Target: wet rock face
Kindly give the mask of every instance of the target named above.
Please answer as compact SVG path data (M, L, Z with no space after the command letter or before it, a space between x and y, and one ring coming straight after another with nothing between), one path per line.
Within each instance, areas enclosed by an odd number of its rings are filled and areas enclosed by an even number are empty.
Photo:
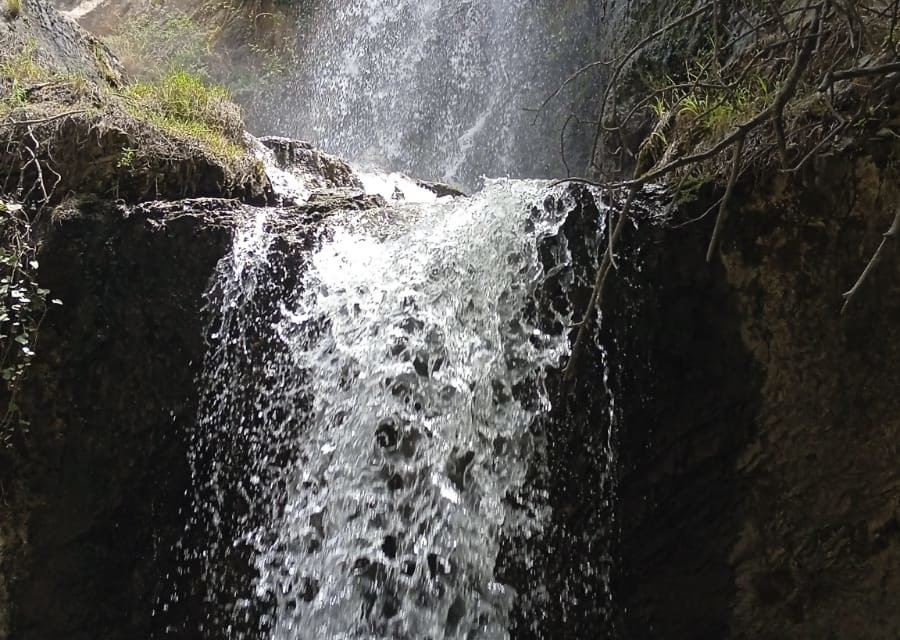
M307 183L310 189L362 188L362 184L348 163L337 157L323 152L307 142L283 137L269 136L258 139L261 144L272 151L277 166L296 175L300 179Z
M897 463L900 369L900 264L892 247L845 315L841 316L842 295L856 280L893 218L900 196L888 146L878 143L837 158L825 158L807 174L744 185L724 240L721 258L708 265L704 257L712 220L677 227L706 209L708 202L661 218L662 206L652 205L622 237L618 270L607 286L598 343L584 360L574 385L558 387L554 414L548 426L549 492L555 510L552 524L539 544L544 549L537 579L549 592L577 597L577 607L560 597L539 610L543 623L536 628L531 606L518 617L515 638L589 637L601 631L620 638L896 638L900 632L900 616L893 605L900 591L900 468ZM590 197L579 196L581 207L567 223L566 236L577 266L568 291L579 319L593 282L591 260L603 247ZM602 581L579 573L586 564L611 572L610 593L598 588ZM551 281L543 305L558 306L565 298Z
M666 218L643 218L636 230L629 229L619 268L606 296L600 342L608 348L609 382L614 407L616 542L613 546L611 623L617 637L690 638L726 638L732 616L734 585L730 554L737 537L737 519L744 487L734 468L739 452L757 432L756 416L760 401L761 372L742 340L736 293L726 283L722 267L705 263L705 250L711 226L702 223L676 230Z
M886 142L868 142L844 155L823 158L802 175L776 179L769 190L748 192L723 256L728 283L738 292L740 332L762 371L756 436L741 449L734 471L744 488L737 518L738 536L729 554L735 592L730 637L888 639L900 636L900 522L900 396L900 250L891 245L846 312L841 316L842 295L857 279L900 207L900 181L894 161L896 145Z
M738 449L754 430L754 409L758 403L759 372L741 339L734 295L725 282L723 270L705 264L706 227L700 224L678 233L667 226L665 197L658 191L646 191L637 199L635 228L628 228L620 242L618 268L606 287L603 317L594 341L589 341L574 381L551 378L555 408L546 423L548 476L535 482L546 491L554 510L549 527L527 548L537 559L531 574L507 576L520 591L530 582L539 584L551 597L527 603L516 615L513 637L520 639L604 637L721 638L731 617L729 551L737 530L734 516L738 483L733 471ZM577 207L564 227L564 236L545 245L545 262L552 264L561 247L571 252L573 268L548 281L538 302L547 323L557 322L549 308L580 320L592 291L596 257L605 249L606 239L593 196L582 188L572 188Z
M626 236L618 273L607 291L601 337L608 354L617 446L611 623L618 637L699 638L895 638L900 632L900 615L892 604L900 593L900 478L897 456L900 403L895 391L900 383L900 267L892 247L845 315L841 315L842 295L853 284L893 219L900 196L895 168L891 170L889 145L879 143L836 158L825 158L804 175L745 185L725 238L722 259L709 266L703 260L710 221L681 228L646 220ZM574 393L573 425L584 425L587 442L608 424L586 399L602 379L586 365L586 387ZM580 449L563 456L571 469Z

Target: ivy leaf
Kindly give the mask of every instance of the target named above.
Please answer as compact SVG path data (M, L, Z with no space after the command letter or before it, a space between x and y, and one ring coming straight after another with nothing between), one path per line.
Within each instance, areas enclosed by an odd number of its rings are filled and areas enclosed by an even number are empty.
M56 305L63 305L63 304L62 300L58 298L55 298L50 301L50 303Z
M24 335L20 335L15 338L15 342L19 343L21 345L28 345L29 341L27 337Z
M32 269L38 269L39 265L38 261L36 260L31 260L29 263Z

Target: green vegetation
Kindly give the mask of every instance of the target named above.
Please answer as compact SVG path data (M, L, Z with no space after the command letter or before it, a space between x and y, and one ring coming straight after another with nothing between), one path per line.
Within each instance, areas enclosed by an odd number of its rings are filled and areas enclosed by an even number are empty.
M134 165L136 150L134 147L127 147L122 150L121 154L115 166L120 169L131 169Z
M32 38L27 40L22 50L10 56L0 56L0 77L20 82L39 81L48 79L53 74L39 63L37 56L37 42Z
M21 202L44 206L69 191L77 192L87 186L78 176L87 176L90 191L130 199L159 196L185 197L196 192L261 193L266 175L247 148L240 109L223 86L208 82L198 74L181 68L169 68L158 78L122 86L117 77L115 83L79 76L55 72L39 64L31 44L15 54L0 53L0 163L0 168L6 176L4 190ZM95 71L104 69L99 62L110 60L104 49L94 55L98 59ZM82 153L78 148L88 136L97 142Z
M163 14L155 11L140 14L123 21L120 30L108 39L110 45L124 65L134 77L145 79L156 79L161 71L175 67L201 75L208 75L210 50L214 30L202 26L186 14L176 11Z
M34 357L38 331L49 303L59 305L63 303L59 299L48 300L50 291L40 287L36 280L38 266L30 222L23 206L0 199L0 385L8 399L4 413L0 414L0 448L6 445L15 430L28 427L19 413L16 401L18 388Z
M21 0L5 0L5 10L6 14L9 19L15 19L19 17L21 13Z
M197 139L213 152L226 157L240 156L245 152L241 144L243 128L239 110L231 100L228 90L224 86L205 83L201 77L183 69L173 68L156 81L135 83L125 88L122 93L127 109L134 117L148 121L164 130L186 135Z
M95 109L97 96L110 110L118 106L135 119L152 124L166 133L193 138L209 151L221 157L230 158L243 154L243 125L239 108L233 103L229 91L223 86L206 82L200 73L172 66L155 80L134 83L116 90L112 71L109 67L104 52L94 49L99 71L108 81L109 87L96 88L83 77L63 76L50 70L40 63L37 56L37 43L30 39L20 51L12 55L0 55L0 86L6 83L9 89L0 101L0 118L18 109L33 107L48 115L81 106L86 110Z
M38 63L36 54L37 42L30 38L21 51L9 57L0 57L0 80L9 83L9 91L0 101L0 115L4 111L27 104L27 87L31 84L46 80L52 75Z
M774 92L765 78L758 76L735 87L719 88L704 82L703 76L693 76L689 75L689 82L696 86L683 88L671 78L667 78L667 86L676 88L669 90L662 88L657 90L658 95L651 105L651 110L658 119L668 112L674 112L677 117L693 127L700 126L708 133L717 137L727 133L729 129L769 106L774 98Z
M292 55L292 43L297 21L285 13L289 4L263 0L255 0L251 2L206 0L191 14L170 8L151 7L124 20L107 39L110 45L131 75L142 80L153 80L159 77L161 71L175 66L228 86L234 94L254 92L260 84L283 72Z

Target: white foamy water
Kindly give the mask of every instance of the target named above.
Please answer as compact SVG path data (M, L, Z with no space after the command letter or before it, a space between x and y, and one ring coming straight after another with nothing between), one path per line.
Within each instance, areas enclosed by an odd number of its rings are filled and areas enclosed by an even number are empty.
M194 457L199 522L210 529L210 541L201 551L209 602L215 603L232 638L268 637L272 640L369 639L503 639L509 637L510 612L518 593L498 577L497 566L503 539L527 537L541 532L549 511L541 495L521 496L530 467L539 460L542 441L533 428L550 407L543 382L547 367L556 366L569 351L565 336L543 333L529 316L532 297L546 275L537 251L540 239L557 233L568 212L565 208L543 209L543 183L499 180L471 198L443 199L331 215L317 231L316 248L292 265L262 212L246 223L229 258L222 262L212 293L210 351L204 369L204 395ZM517 492L526 504L511 504L506 497Z

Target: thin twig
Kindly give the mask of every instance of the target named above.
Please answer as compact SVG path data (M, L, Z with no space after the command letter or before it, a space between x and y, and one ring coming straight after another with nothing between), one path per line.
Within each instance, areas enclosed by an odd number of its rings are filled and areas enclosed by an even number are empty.
M830 84L837 81L855 78L886 75L895 72L900 72L900 62L895 61L887 64L844 69L828 73L819 88L822 90Z
M85 113L86 109L80 109L66 112L44 118L31 120L23 120L21 121L11 120L7 122L0 123L0 127L31 125L42 124L50 122L70 116Z
M895 240L900 234L900 207L898 207L895 217L891 226L883 236L881 242L857 281L850 290L843 294L845 301L841 311L842 314L846 312L852 301L857 294L864 283L880 262L885 248L889 241Z
M712 261L722 229L727 215L729 202L733 193L736 182L741 170L742 162L742 155L745 142L746 136L740 136L733 148L732 168L727 187L724 195L721 201L713 233L711 237L706 257L708 263Z

